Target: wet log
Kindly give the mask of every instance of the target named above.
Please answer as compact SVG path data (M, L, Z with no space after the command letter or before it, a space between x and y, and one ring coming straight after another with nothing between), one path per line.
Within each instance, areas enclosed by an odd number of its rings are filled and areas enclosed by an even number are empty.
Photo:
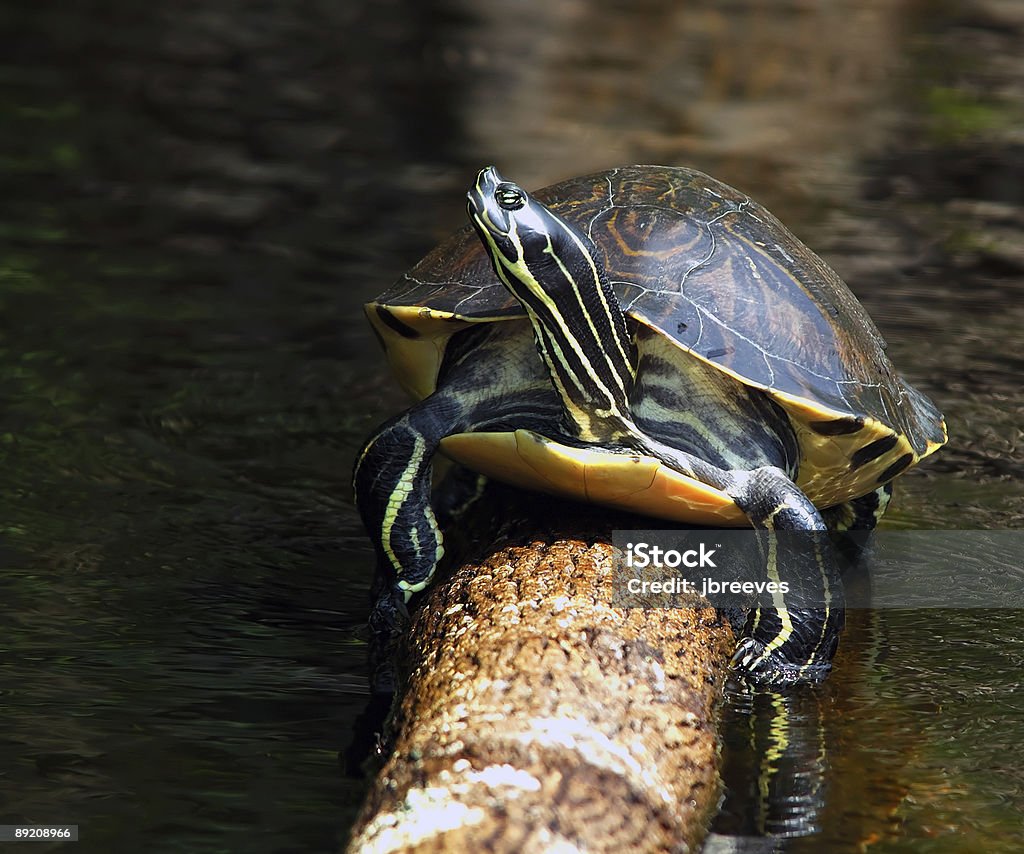
M716 710L733 641L730 629L702 599L682 610L613 608L610 532L596 533L589 521L575 527L561 519L549 537L495 548L481 562L464 564L435 587L414 620L405 657L409 669L393 716L394 750L373 783L350 843L349 852L687 851L698 847L718 798Z

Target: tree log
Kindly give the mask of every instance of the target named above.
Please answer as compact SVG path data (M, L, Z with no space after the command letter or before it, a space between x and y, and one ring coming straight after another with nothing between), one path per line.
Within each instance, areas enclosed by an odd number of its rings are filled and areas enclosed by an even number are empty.
M394 750L376 778L352 835L349 852L686 851L698 847L718 798L716 711L733 642L729 627L701 598L685 609L624 609L611 606L612 549L608 532L595 534L592 518L565 522L563 514L551 536L514 546L494 547L482 562L463 564L433 589L415 617L403 657L408 670L393 713Z

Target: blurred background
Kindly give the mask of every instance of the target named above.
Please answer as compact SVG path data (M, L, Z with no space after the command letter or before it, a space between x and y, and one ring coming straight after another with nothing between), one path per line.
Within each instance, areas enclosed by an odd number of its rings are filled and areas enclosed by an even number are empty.
M365 698L361 636L373 556L352 505L348 475L358 446L375 423L404 406L360 309L464 220L464 192L478 167L491 163L528 188L628 162L685 165L711 173L764 203L847 279L888 339L892 361L948 414L951 445L901 480L886 525L902 528L1016 528L1024 517L1021 375L1024 362L1024 5L1010 0L506 0L161 0L0 5L0 378L0 620L0 821L80 823L79 851L329 851L345 837L366 783L344 777L337 760ZM1024 848L1024 713L1022 612L914 611L854 615L830 684L792 706L782 734L756 702L731 704L726 721L727 799L714 831L751 851L1018 851ZM812 781L767 803L758 778Z

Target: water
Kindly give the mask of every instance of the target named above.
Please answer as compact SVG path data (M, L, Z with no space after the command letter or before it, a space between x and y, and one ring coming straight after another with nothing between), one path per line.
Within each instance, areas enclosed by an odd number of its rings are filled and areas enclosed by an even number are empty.
M365 785L342 776L336 758L365 699L360 635L372 556L352 506L347 473L364 433L402 403L358 309L461 221L465 184L486 161L529 187L624 162L684 163L710 172L762 200L845 275L889 340L892 360L947 411L952 442L933 462L903 478L887 524L898 527L1018 527L1024 514L1019 388L1022 268L1015 266L1023 191L1011 130L1021 24L999 3L948 4L926 13L910 3L730 4L523 2L518 4L265 2L139 3L101 0L42 10L8 2L0 10L8 45L0 64L0 396L3 664L0 687L0 818L81 824L80 850L299 851L332 849L353 819ZM845 636L839 668L827 687L787 711L792 743L822 745L818 759L795 752L792 767L811 788L813 834L786 842L792 850L1015 851L1022 847L1021 618L1017 612L884 612L862 618ZM750 732L770 747L773 703L736 701L727 722L728 748L740 766L777 754L742 752ZM757 795L732 800L716 829L752 833Z

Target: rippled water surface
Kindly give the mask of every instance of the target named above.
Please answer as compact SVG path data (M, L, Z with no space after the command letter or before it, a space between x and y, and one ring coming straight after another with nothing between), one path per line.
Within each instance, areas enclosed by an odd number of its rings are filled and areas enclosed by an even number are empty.
M352 506L347 473L365 432L402 405L359 309L463 219L463 192L475 169L490 161L529 187L629 161L685 164L711 172L762 200L845 275L889 340L892 360L947 411L952 443L935 460L904 478L887 524L904 528L1019 527L1024 513L1021 437L1024 187L1018 138L1024 22L1012 4L833 3L528 2L509 4L220 0L146 4L101 0L52 8L0 4L7 44L0 60L0 477L3 652L0 689L0 820L79 823L83 850L302 851L334 848L358 810L364 783L343 777L337 759L365 697L361 635L372 555ZM1019 851L1024 847L1024 713L1020 690L1024 621L1019 611L882 612L852 616L835 677L820 692L796 699L734 698L726 717L727 757L741 771L715 832L746 837L765 832L762 792L743 788L766 762L805 785L805 804L781 823L789 850Z

